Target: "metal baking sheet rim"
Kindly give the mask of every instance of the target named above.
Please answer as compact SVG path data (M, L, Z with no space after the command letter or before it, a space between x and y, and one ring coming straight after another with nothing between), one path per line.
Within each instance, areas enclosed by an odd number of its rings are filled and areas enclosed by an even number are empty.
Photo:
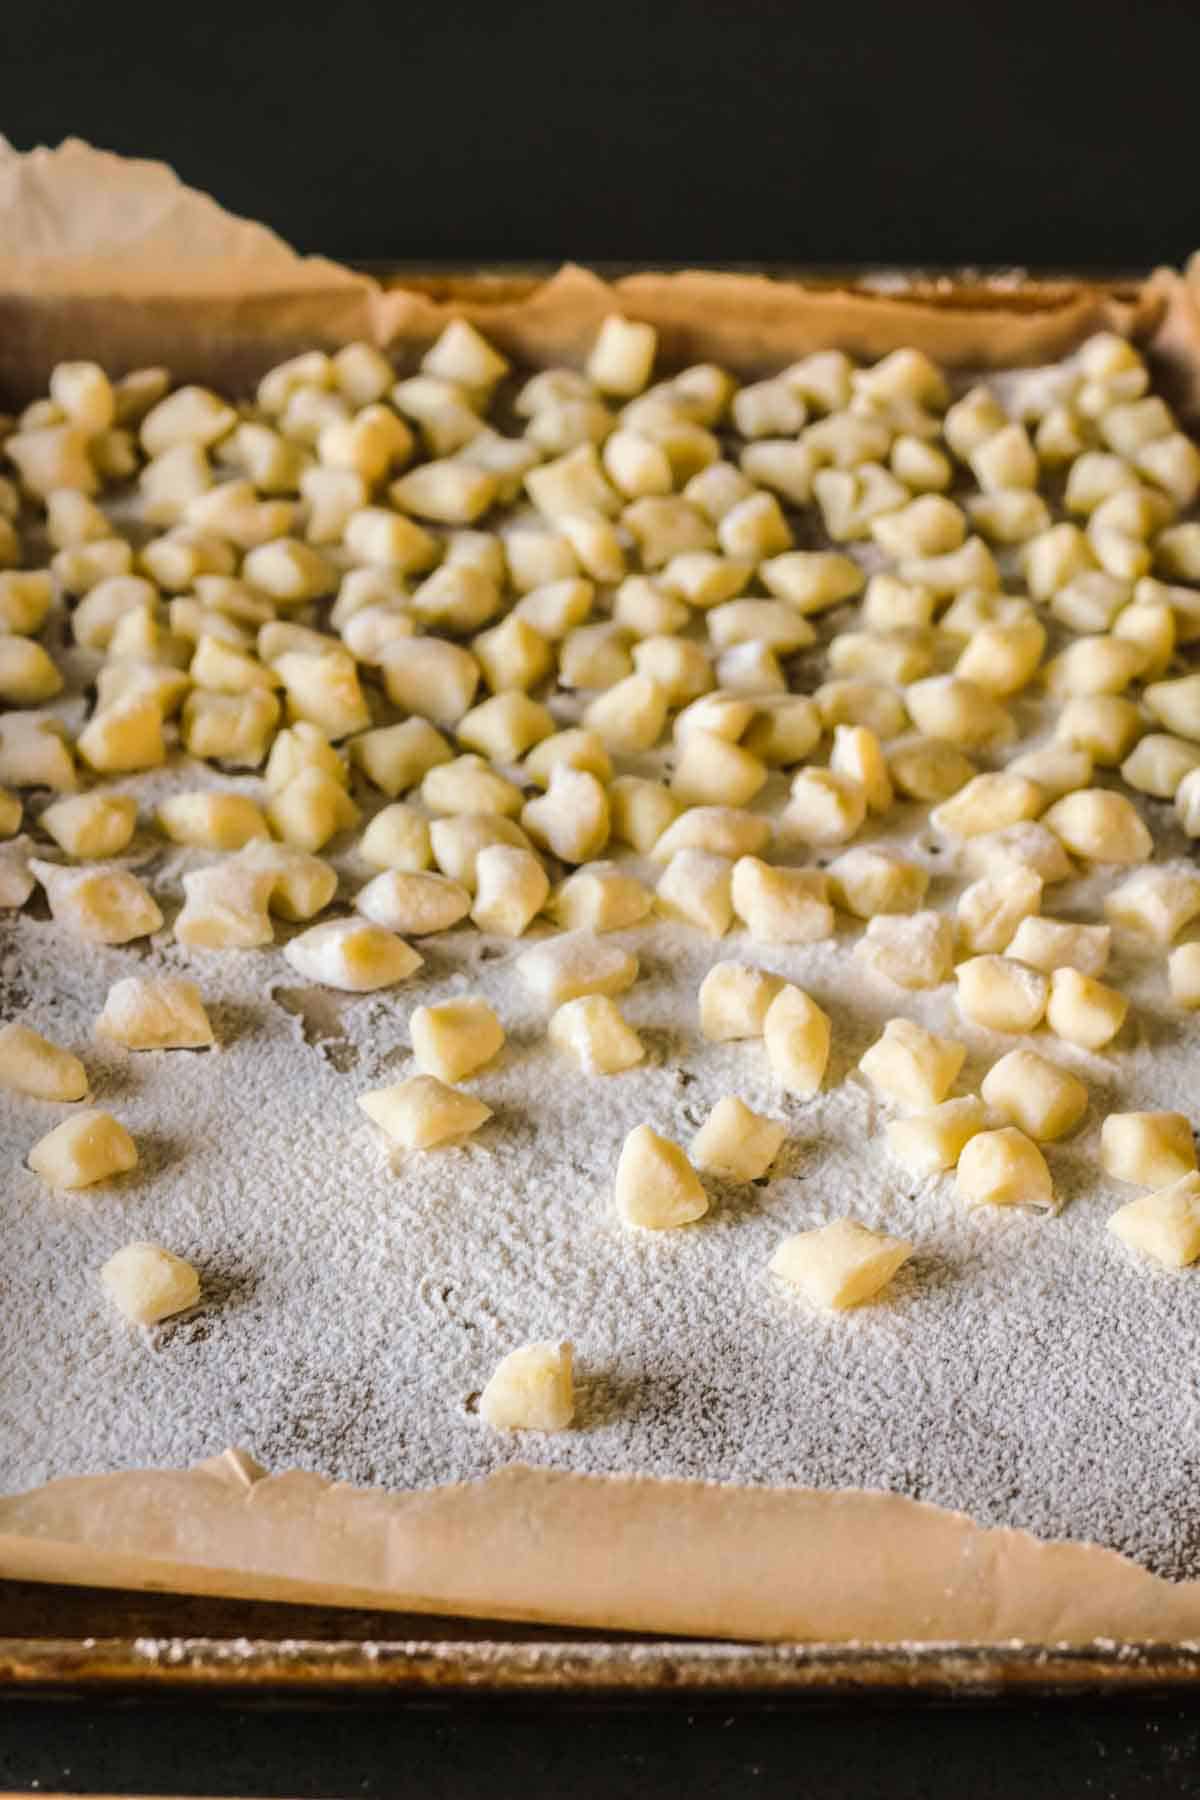
M225 1692L358 1698L551 1697L569 1701L741 1696L762 1699L993 1699L1094 1694L1162 1694L1200 1690L1200 1644L1131 1644L1104 1640L1085 1646L924 1644L916 1645L731 1644L682 1641L603 1642L272 1640L237 1638L140 1637L69 1639L0 1638L0 1694L99 1697L118 1694L199 1695Z

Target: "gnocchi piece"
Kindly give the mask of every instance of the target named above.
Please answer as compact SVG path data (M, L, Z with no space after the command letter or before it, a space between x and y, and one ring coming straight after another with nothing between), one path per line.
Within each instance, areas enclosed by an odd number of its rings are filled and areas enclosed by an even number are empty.
M148 1326L188 1310L197 1304L200 1296L200 1281L195 1267L157 1244L136 1240L115 1253L100 1269L100 1282L112 1303L132 1323Z
M779 818L779 830L788 840L814 846L824 846L844 843L854 836L864 823L867 811L867 793L860 779L834 769L802 768L793 779L788 803Z
M689 1157L694 1167L729 1181L752 1182L763 1178L776 1156L786 1135L786 1125L755 1112L736 1096L726 1096L719 1101L692 1140Z
M1041 822L1057 836L1067 851L1089 861L1120 865L1136 864L1147 861L1153 853L1153 839L1133 804L1123 795L1106 789L1086 788L1066 795L1051 806Z
M959 965L956 971L958 1008L964 1017L991 1030L1014 1034L1034 1031L1045 1013L1049 996L1049 983L1045 974L1003 955L985 954L974 957Z
M357 1097L357 1104L391 1141L406 1149L427 1150L464 1139L479 1129L492 1115L492 1109L476 1097L449 1086L432 1074L420 1074L400 1083L363 1093Z
M448 1084L454 1084L475 1073L498 1055L505 1042L505 1032L493 1009L485 1000L477 997L461 997L419 1007L412 1014L409 1023L411 1041L418 1069Z
M1108 1044L1120 1031L1128 1012L1129 1002L1120 992L1071 967L1062 967L1052 973L1046 1011L1046 1023L1056 1036L1087 1050L1098 1051Z
M533 747L554 733L555 722L548 708L522 693L511 691L495 695L474 707L459 720L455 729L460 744L500 763L514 763Z
M592 994L615 995L627 990L637 980L638 962L636 957L614 945L602 942L588 933L568 933L556 939L537 944L518 959L516 967L529 991L546 1006L555 1009L570 1000Z
M549 879L540 860L530 849L501 843L484 846L478 850L474 864L475 899L470 913L478 929L507 937L519 937L542 908L550 892Z
M972 1095L943 1101L911 1118L892 1120L885 1127L889 1152L913 1175L925 1177L953 1170L969 1140L990 1125L989 1110L979 1097Z
M954 933L951 921L939 913L928 910L905 915L889 914L870 919L863 937L855 947L855 953L877 973L899 986L908 989L924 989L938 986L949 979L953 971Z
M684 848L675 853L659 880L655 893L655 906L660 915L674 922L689 925L713 938L722 937L733 923L732 876L733 866L727 857L696 848Z
M912 683L905 690L905 704L916 728L926 737L942 741L961 749L1004 746L1016 735L1012 715L981 687L956 675L934 675Z
M1005 877L1017 868L1031 871L1040 877L1045 886L1069 879L1075 872L1059 838L1041 821L1023 823L983 834L967 841L963 851L964 864L971 875Z
M372 922L400 935L421 937L449 929L463 920L471 910L471 896L466 888L442 875L423 870L409 870L393 868L380 873L359 890L354 902L356 910Z
M1170 800L1174 798L1184 778L1200 765L1200 744L1193 744L1169 734L1151 733L1140 740L1125 758L1120 767L1121 776L1127 785L1154 798Z
M1022 920L1006 949L1009 956L1048 975L1060 968L1071 967L1088 976L1097 977L1102 974L1107 964L1111 943L1111 927L1104 925L1088 925L1062 921L1031 915Z
M496 815L456 815L431 821L428 830L433 859L441 873L459 882L474 894L477 884L477 859L484 849L497 845L531 850L529 840L515 821Z
M770 1002L763 1020L763 1036L770 1069L786 1091L809 1098L819 1090L827 1068L832 1032L831 1021L819 1006L799 988L785 982Z
M543 795L525 803L521 811L521 825L535 844L548 850L562 862L578 865L595 859L609 842L611 823L607 794L601 782L592 773L560 765L552 770L548 788Z
M834 935L834 914L827 897L827 877L819 870L771 866L758 858L749 856L738 859L732 869L731 896L733 910L755 941L767 943L810 943Z
M1200 1007L1200 942L1192 941L1179 946L1170 953L1167 960L1169 991L1174 1004L1192 1011Z
M215 850L237 850L253 839L270 837L267 822L258 806L243 794L199 790L169 796L157 809L157 822L164 835L176 844Z
M652 896L640 882L624 868L614 863L592 862L578 869L559 886L549 911L563 930L587 929L596 932L625 929L645 919L653 904Z
M1100 1161L1105 1173L1115 1179L1154 1188L1166 1186L1197 1170L1196 1150L1190 1121L1181 1113L1169 1111L1110 1113L1101 1126Z
M1002 952L1007 950L1022 922L1037 913L1041 903L1044 885L1042 877L1030 868L1018 865L1003 872L983 877L969 885L960 896L956 910L958 935L964 947L976 954Z
M77 784L74 758L62 724L58 719L11 716L0 719L0 781L13 787L44 786L59 792L71 792Z
M845 851L830 864L827 871L830 895L837 905L859 918L868 919L880 914L913 913L921 907L928 888L929 874L923 867L891 851L868 846L860 846Z
M76 740L76 752L92 769L100 773L128 773L160 766L166 759L162 709L151 696L129 693L95 713Z
M752 966L730 962L721 962L714 965L703 979L698 992L701 1032L711 1041L725 1041L763 1036L767 1014L773 1001L784 986L782 978Z
M848 555L835 552L809 552L789 550L762 563L759 569L760 578L770 593L803 615L823 611L859 594L866 583L865 573L858 563Z
M103 1009L93 1025L95 1036L133 1051L212 1048L215 1036L198 988L189 980L168 976L154 978L131 976L120 979L109 988Z
M645 1059L645 1049L636 1032L625 1020L612 1000L604 995L587 995L567 1002L555 1010L549 1022L547 1036L554 1046L574 1058L586 1074L613 1074L634 1066Z
M53 919L78 936L92 943L113 945L126 943L156 932L164 924L161 911L143 882L128 870L100 866L85 868L67 867L30 858L29 868L44 889Z
M280 717L280 705L274 695L261 689L237 696L195 691L184 701L181 730L182 744L189 754L199 759L223 762L232 766L257 767L266 757L271 737Z
M1035 1142L1053 1141L1072 1131L1084 1117L1088 1104L1088 1091L1082 1080L1033 1050L1015 1048L997 1061L983 1080L980 1091L983 1101L1008 1124L1017 1126Z
M1137 873L1108 895L1104 903L1105 914L1113 924L1132 931L1163 947L1170 945L1181 929L1200 914L1200 876L1191 870L1158 866ZM1087 974L1101 971L1088 969Z
M331 864L317 856L289 845L254 838L237 856L237 866L255 872L265 872L272 880L267 902L270 911L291 922L304 922L313 917L330 903L337 890L338 876Z
M684 1150L643 1123L630 1132L625 1139L617 1165L614 1187L617 1212L625 1224L652 1230L673 1229L698 1220L708 1211L708 1197Z
M452 760L453 752L443 735L426 718L414 717L394 725L374 728L351 738L348 747L351 763L361 771L373 785L392 798L417 786L432 769ZM272 760L280 743L278 738L272 752ZM270 786L270 763L267 780Z
M137 805L132 796L94 792L66 797L51 804L40 816L39 824L66 853L78 858L101 859L117 855L130 845L137 819Z
M108 1113L93 1108L74 1113L40 1139L28 1153L27 1166L54 1188L73 1190L104 1182L130 1171L138 1165L138 1155L134 1141L126 1129Z
M360 918L341 918L322 922L297 935L284 946L284 957L302 977L347 992L373 992L409 978L424 961L409 945L384 928Z
M874 1088L900 1104L924 1110L938 1105L945 1099L961 1070L966 1054L965 1046L955 1040L938 1036L915 1022L904 1018L894 1018L888 1022L882 1035L860 1059L859 1068Z
M771 1272L798 1290L816 1307L841 1311L876 1298L914 1251L910 1242L873 1231L851 1218L840 1218L823 1227L790 1236L777 1248L769 1265Z
M969 1208L985 1205L1030 1207L1039 1210L1054 1210L1055 1199L1051 1174L1040 1149L1024 1132L1013 1125L982 1131L972 1136L962 1150L957 1164L955 1180L958 1195Z
M937 829L951 836L969 837L1035 818L1045 808L1045 796L1034 780L1006 771L976 775L954 794L931 812L930 819Z
M54 1044L26 1025L13 1021L0 1028L0 1087L39 1099L58 1102L75 1102L87 1097L90 1088L84 1065L76 1056Z
M733 860L743 855L755 855L764 848L771 835L770 820L744 810L729 807L710 806L688 808L677 816L655 840L648 853L654 862L669 862L682 849L696 849Z
M271 870L257 868L229 858L223 863L188 872L181 878L186 901L175 923L175 940L190 947L208 949L247 949L274 942L274 929L267 911L276 881Z
M272 797L266 811L270 826L285 843L297 849L311 853L318 851L339 832L354 827L360 818L359 809L340 781L320 767L310 766L303 769Z
M1200 1175L1189 1173L1152 1192L1128 1202L1109 1218L1106 1228L1131 1248L1170 1268L1182 1268L1196 1261L1200 1254Z
M965 785L976 774L976 766L953 745L938 740L922 738L896 746L889 752L888 763L889 775L897 790L906 798L928 802L944 801Z
M420 798L425 807L434 815L475 814L497 814L513 817L522 808L521 790L496 772L483 757L469 753L434 766L421 783Z
M1088 750L1067 745L1055 744L1042 749L1023 753L1007 765L1007 773L1022 776L1034 782L1044 795L1047 804L1069 793L1090 785L1093 771L1093 760Z
M573 1349L569 1341L532 1343L507 1354L496 1367L479 1397L479 1413L485 1424L497 1430L528 1430L551 1433L568 1429L574 1416Z

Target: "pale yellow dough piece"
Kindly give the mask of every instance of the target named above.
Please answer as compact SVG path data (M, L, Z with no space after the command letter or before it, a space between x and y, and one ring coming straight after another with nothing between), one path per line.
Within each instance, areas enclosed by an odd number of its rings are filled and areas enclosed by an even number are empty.
M574 1415L573 1352L570 1342L538 1342L513 1350L500 1361L478 1400L480 1417L493 1429L556 1432L568 1428Z
M1053 1141L1074 1129L1082 1119L1088 1107L1088 1091L1084 1083L1068 1071L1033 1050L1014 1049L994 1064L981 1084L981 1098L1003 1121L1017 1126L1036 1142Z
M784 984L782 978L752 966L731 962L719 962L712 967L701 983L698 993L701 1032L711 1041L727 1041L763 1036L768 1010Z
M128 1244L105 1263L100 1272L100 1281L111 1301L126 1318L135 1324L150 1325L186 1310L197 1303L200 1293L199 1275L189 1263L158 1245L141 1241Z
M644 1061L645 1050L636 1032L629 1026L612 1000L605 995L587 995L566 1002L552 1014L547 1031L548 1039L557 1048L572 1056L586 1074L615 1074Z
M785 1240L776 1250L769 1265L770 1271L800 1291L814 1306L841 1311L875 1298L913 1253L912 1243L873 1231L848 1217L810 1231L799 1233Z
M1183 1175L1168 1185L1128 1202L1109 1218L1106 1228L1131 1248L1170 1268L1180 1269L1200 1259L1200 1175L1194 1172Z
M387 1136L404 1148L426 1150L471 1135L492 1116L492 1109L475 1097L449 1086L433 1075L422 1074L382 1089L372 1090L358 1096L357 1104Z
M30 858L29 868L43 886L54 920L88 942L116 946L156 932L164 924L161 911L143 883L128 870L100 867L70 868Z
M979 1097L971 1095L944 1101L911 1118L891 1120L885 1127L889 1150L911 1173L922 1177L954 1169L964 1148L973 1136L988 1127L990 1116L988 1109Z
M116 981L109 990L103 1010L94 1024L95 1036L134 1050L190 1049L211 1047L216 1039L198 988L189 980L167 976L156 978L132 976Z
M476 1072L498 1054L505 1041L504 1029L491 1006L479 997L463 997L416 1008L408 1025L418 1069L448 1084L456 1083Z
M88 1078L82 1062L71 1053L55 1045L28 1026L15 1021L0 1028L0 1087L38 1099L56 1102L74 1102L85 1098L89 1090Z
M137 1167L138 1157L134 1142L126 1129L111 1115L95 1108L73 1114L40 1139L31 1149L27 1159L29 1168L54 1188L77 1189L103 1182Z
M1116 1179L1155 1188L1167 1185L1196 1170L1197 1157L1191 1124L1184 1114L1170 1111L1109 1113L1101 1127L1100 1160L1104 1172Z
M422 964L422 957L401 939L380 926L356 917L325 921L296 936L284 946L284 957L302 977L347 992L371 992L395 985L411 976Z
M617 1211L626 1224L652 1230L672 1229L696 1221L708 1211L708 1197L684 1150L643 1123L628 1134L624 1142L616 1170L614 1189Z
M693 1139L690 1149L690 1159L694 1166L730 1181L751 1182L764 1177L786 1137L786 1126L780 1122L755 1112L736 1096L726 1096L719 1101Z
M960 1154L956 1172L956 1186L961 1199L970 1207L982 1205L1023 1206L1050 1210L1055 1204L1051 1174L1040 1149L1025 1133L1011 1125L1000 1129L983 1131L971 1137Z
M881 1037L860 1058L859 1068L877 1090L902 1105L924 1109L936 1106L944 1100L960 1071L966 1056L965 1046L954 1040L936 1035L914 1021L904 1018L895 1018L887 1022Z
M832 1031L831 1020L810 997L797 987L785 983L770 1003L763 1024L763 1036L771 1070L787 1091L806 1097L816 1094L824 1077L829 1055Z
M600 941L588 933L578 932L537 944L519 958L516 966L525 984L537 998L550 1007L557 1008L567 1001L587 995L616 995L631 987L637 978L638 962L636 957L614 945Z

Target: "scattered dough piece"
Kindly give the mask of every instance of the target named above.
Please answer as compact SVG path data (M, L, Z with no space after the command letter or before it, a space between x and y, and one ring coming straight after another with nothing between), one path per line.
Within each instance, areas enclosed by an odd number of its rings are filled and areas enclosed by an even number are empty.
M355 897L355 908L366 918L396 933L418 937L446 930L461 922L471 910L471 897L466 888L442 875L430 871L385 870L366 884Z
M967 840L963 850L963 864L971 874L980 877L1005 876L1017 868L1033 871L1047 885L1070 879L1075 870L1060 841L1043 821L1028 821Z
M876 1089L903 1105L924 1109L936 1106L944 1100L960 1071L966 1056L965 1046L952 1039L936 1036L914 1021L904 1018L894 1018L887 1023L881 1036L860 1059L859 1068Z
M1045 974L1004 956L988 954L975 957L959 965L955 972L957 984L957 1002L960 1012L975 1023L999 1032L1020 1033L1033 1031L1046 1013L1050 985Z
M95 1035L133 1050L188 1049L211 1047L216 1041L197 986L188 980L169 976L154 978L131 976L114 982L106 997L105 1005L94 1026Z
M964 947L977 954L998 953L1007 949L1022 921L1034 915L1040 906L1044 887L1043 878L1032 869L1017 865L1003 873L983 877L969 885L960 895L956 910L959 937Z
M292 846L255 839L238 854L237 863L243 868L267 874L273 879L267 902L270 911L291 922L305 922L322 910L334 898L338 883L337 872L330 863L315 855Z
M564 1431L570 1424L574 1413L573 1354L571 1343L538 1342L524 1346L503 1357L480 1395L479 1412L484 1422L497 1430Z
M284 957L304 978L347 992L372 992L404 981L422 965L423 958L404 941L382 927L355 917L325 921L298 935L284 946Z
M615 1178L615 1196L618 1212L627 1224L655 1230L678 1227L697 1220L708 1211L708 1200L702 1184L681 1147L656 1133L649 1125L640 1125L628 1134L622 1147Z
M638 963L636 956L581 932L568 934L534 946L518 959L516 966L530 991L548 1007L557 1008L569 1000L593 994L614 995L626 991L637 979Z
M492 1109L475 1097L447 1085L433 1075L423 1074L382 1089L372 1090L358 1096L357 1104L392 1140L406 1148L424 1150L470 1135L492 1116Z
M1196 1170L1197 1160L1191 1124L1184 1114L1168 1111L1109 1113L1101 1128L1100 1161L1106 1173L1117 1179L1155 1188L1167 1185Z
M660 915L671 921L688 925L714 938L722 937L733 922L732 879L733 865L727 857L701 849L685 848L676 852L660 878L655 891L655 907Z
M1077 790L1056 801L1040 821L1057 835L1067 851L1090 861L1120 865L1146 862L1153 853L1153 839L1133 804L1126 796L1110 790L1092 788Z
M954 930L950 920L933 910L905 915L882 915L869 920L865 934L856 947L856 953L878 973L897 985L910 990L936 987L948 980L953 972Z
M1169 988L1172 1001L1177 1005L1192 1010L1200 1008L1200 942L1194 941L1181 945L1172 951L1167 960Z
M831 896L838 905L858 918L869 919L882 914L914 913L920 908L927 892L930 876L924 868L891 851L868 846L857 846L844 852L829 865L827 872Z
M786 1137L786 1126L778 1121L754 1112L737 1096L726 1096L719 1101L693 1139L690 1150L690 1160L695 1167L732 1181L751 1182L765 1175Z
M123 869L65 867L31 858L28 867L44 888L53 918L79 937L97 944L119 945L156 932L163 924L163 915L145 885L133 874Z
M768 1009L784 984L782 978L752 966L731 962L722 962L713 966L703 980L698 991L701 1031L710 1041L725 1041L763 1036Z
M112 1302L125 1317L137 1324L150 1325L186 1310L196 1304L201 1291L197 1271L186 1261L157 1245L141 1241L128 1244L105 1263L100 1272L100 1281Z
M32 840L25 836L0 846L0 909L17 909L23 906L35 889L37 881L29 866L29 852L32 847Z
M222 863L186 873L181 879L186 901L175 923L175 940L190 947L208 949L249 949L274 942L274 930L268 910L276 879L270 870L252 867L231 858Z
M1026 1134L1012 1125L1000 1129L983 1131L972 1136L961 1152L956 1171L956 1186L960 1196L970 1208L985 1204L1003 1206L1026 1206L1041 1209L1053 1209L1055 1203L1051 1175L1040 1149Z
M1120 992L1070 967L1056 970L1051 977L1050 990L1046 1010L1046 1022L1052 1031L1063 1040L1092 1051L1099 1050L1112 1040L1120 1030L1128 1013L1129 1002Z
M757 857L741 857L733 866L731 892L733 910L755 941L766 943L810 943L833 936L835 916L827 898L827 878L822 870L772 866Z
M259 807L242 794L206 790L169 796L158 808L157 821L164 835L177 844L207 849L230 851L240 849L254 838L269 838L268 825Z
M39 1099L58 1102L75 1102L87 1097L89 1088L87 1074L81 1061L71 1053L58 1047L30 1028L18 1022L11 1022L0 1028L0 1086Z
M1104 905L1106 915L1115 924L1135 932L1162 947L1169 946L1182 928L1200 914L1200 875L1190 869L1158 867L1140 870L1107 896Z
M1006 1122L1017 1126L1036 1142L1052 1141L1073 1130L1083 1118L1088 1106L1088 1089L1077 1077L1031 1049L1013 1049L992 1066L981 1085L981 1098Z
M989 1125L990 1113L980 1097L971 1095L945 1101L912 1118L892 1120L886 1126L887 1141L892 1154L913 1174L923 1176L944 1172L955 1167L966 1144Z
M557 889L550 909L551 915L564 930L586 929L593 931L620 930L640 923L650 911L653 903L652 895L629 871L612 862L593 862L576 870Z
M780 1244L769 1264L770 1270L799 1291L815 1306L839 1311L875 1298L913 1253L912 1243L873 1231L848 1217L817 1229L796 1234Z
M788 1091L807 1097L816 1093L820 1087L828 1061L831 1038L831 1020L810 997L797 987L785 983L767 1009L763 1029L767 1057L772 1071Z
M1019 925L1007 948L1008 956L1048 974L1065 967L1071 967L1086 975L1098 977L1106 968L1111 942L1111 927L1104 925L1089 925L1060 921L1038 916L1027 916Z
M553 1013L548 1026L548 1038L558 1048L573 1056L586 1074L613 1074L634 1066L644 1060L645 1050L636 1032L629 1026L612 1000L604 995L588 995L566 1002Z
M65 797L53 803L41 813L39 823L67 854L80 858L101 859L117 855L127 847L133 835L137 818L137 803L131 796L92 792Z
M133 1140L123 1126L109 1114L96 1109L88 1109L70 1116L38 1141L29 1152L27 1160L30 1168L55 1188L76 1189L104 1181L137 1167L138 1157Z
M479 849L475 859L474 871L476 892L471 914L472 920L480 930L512 938L521 936L543 906L550 892L550 882L542 862L531 849L505 844L492 844Z
M1128 1202L1109 1218L1106 1228L1130 1247L1171 1268L1182 1268L1196 1261L1200 1254L1200 1174L1189 1173L1161 1188Z
M419 1070L449 1084L458 1082L475 1072L498 1054L505 1041L504 1029L491 1006L479 997L464 997L419 1007L412 1014L409 1024L412 1045Z

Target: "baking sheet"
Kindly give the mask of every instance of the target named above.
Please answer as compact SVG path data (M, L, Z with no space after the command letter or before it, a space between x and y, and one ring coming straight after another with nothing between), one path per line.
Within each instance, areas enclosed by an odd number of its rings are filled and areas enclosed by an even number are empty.
M1195 1584L1165 1584L1107 1551L981 1530L963 1518L894 1495L762 1490L577 1477L514 1467L477 1484L408 1495L351 1494L303 1474L263 1479L244 1458L195 1474L129 1474L84 1478L0 1503L0 1570L15 1575L287 1597L362 1599L412 1610L459 1610L744 1637L1028 1639L1084 1643L1097 1635L1174 1640L1197 1629ZM1009 363L1051 358L1107 322L1142 335L1180 380L1192 369L1194 302L1190 282L1162 272L1132 300L1086 284L877 296L705 273L627 277L612 285L570 267L543 284L397 290L315 259L297 259L261 228L230 220L154 165L129 165L69 144L61 152L0 160L0 380L17 398L42 386L48 367L86 342L116 368L162 357L182 376L243 382L287 350L364 334L393 345L425 343L452 312L473 314L505 349L550 360L577 355L605 313L618 305L658 324L669 357L716 356L753 372L832 338L868 356L901 342L922 344L948 362Z

